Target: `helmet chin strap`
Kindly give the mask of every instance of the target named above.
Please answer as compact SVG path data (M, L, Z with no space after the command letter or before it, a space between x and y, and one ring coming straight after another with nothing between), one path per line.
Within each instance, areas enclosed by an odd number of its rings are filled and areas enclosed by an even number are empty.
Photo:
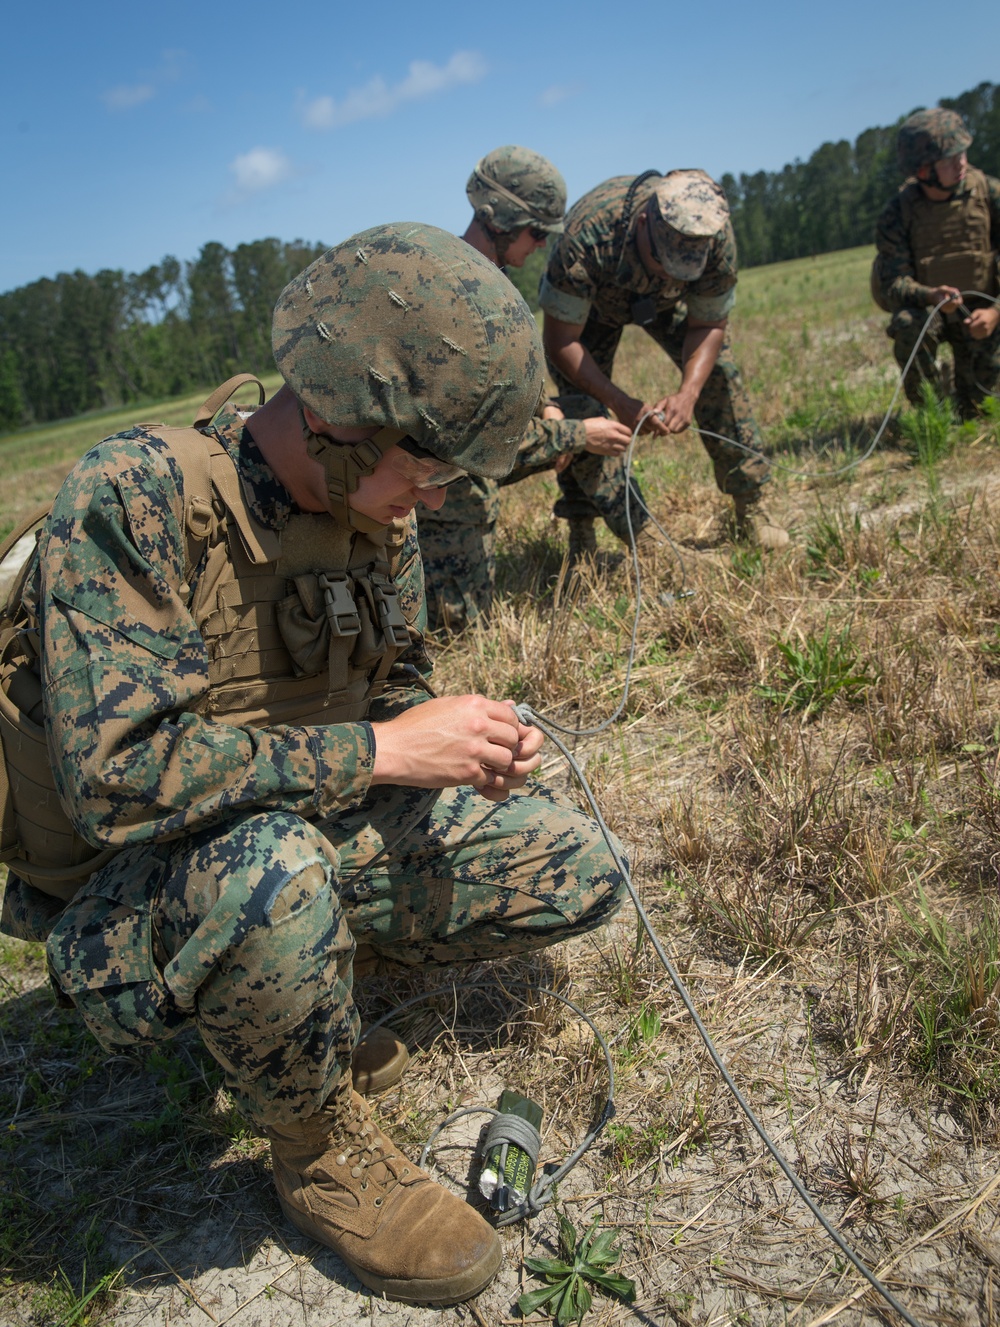
M361 478L372 473L384 453L392 446L407 436L403 431L389 427L383 427L372 437L353 444L340 442L315 432L309 427L300 404L299 411L303 438L306 442L308 455L322 465L326 478L327 494L331 512L337 521L349 528L370 534L376 533L386 528L383 524L353 509L348 503L348 496L355 491Z
M937 163L933 163L929 168L930 172L926 183L937 189L950 195L954 194L959 186L960 181L950 185L943 184L938 176L936 167Z
M487 234L495 249L497 265L503 268L506 264L506 255L514 237L514 233L499 230L493 222L493 208L487 204L476 210L476 217L483 229Z

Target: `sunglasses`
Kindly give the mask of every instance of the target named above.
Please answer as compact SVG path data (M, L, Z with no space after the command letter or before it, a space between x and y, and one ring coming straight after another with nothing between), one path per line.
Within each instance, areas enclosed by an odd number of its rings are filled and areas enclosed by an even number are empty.
M538 243L547 242L549 238L549 231L539 226L529 226L528 228L531 238Z

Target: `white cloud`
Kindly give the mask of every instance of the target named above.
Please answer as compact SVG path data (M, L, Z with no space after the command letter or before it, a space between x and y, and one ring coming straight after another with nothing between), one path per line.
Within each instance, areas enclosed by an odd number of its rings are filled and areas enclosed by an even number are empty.
M580 90L579 85L552 85L541 93L538 99L541 106L546 107L553 106L577 94Z
M289 178L293 172L291 162L279 151L264 147L255 147L248 152L237 156L228 167L235 177L237 194L243 198L272 188Z
M101 94L106 107L112 111L119 111L131 109L151 99L155 94L155 87L149 83L128 86L124 85L110 89Z
M187 57L185 50L172 48L162 51L159 68L144 77L143 81L133 84L121 85L107 90L100 95L108 110L114 112L130 110L152 99L168 84L181 77Z
M445 65L438 66L428 61L414 61L410 63L407 76L395 86L389 86L381 75L376 75L361 87L351 90L339 102L329 95L320 96L310 101L301 100L300 107L303 123L308 127L318 129L334 129L363 119L389 116L400 104L441 93L457 86L478 83L487 73L487 65L482 56L475 52L461 51L455 53Z

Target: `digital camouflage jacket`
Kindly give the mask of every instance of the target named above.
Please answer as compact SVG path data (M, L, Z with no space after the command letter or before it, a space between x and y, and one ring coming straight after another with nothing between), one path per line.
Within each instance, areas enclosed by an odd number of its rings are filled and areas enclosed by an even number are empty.
M291 722L224 722L212 716L209 649L191 610L201 566L186 581L186 540L181 468L154 426L140 426L100 443L80 461L61 488L43 534L33 594L41 625L46 727L61 799L80 833L95 846L115 847L176 837L255 808L326 816L356 806L368 791L375 753L367 720L322 725ZM267 531L285 531L294 513L290 496L264 461L245 422L252 412L227 408L211 429L234 459L249 510ZM428 671L419 628L423 609L422 577L411 520L393 569L399 599L413 643L407 659ZM393 694L413 704L427 694L414 686Z
M633 176L612 177L585 195L568 211L564 233L557 239L539 288L540 308L557 319L574 325L585 324L589 315L610 326L622 326L634 321L633 305L638 298L652 298L657 316L668 312L683 302L691 315L705 321L722 321L734 306L737 277L736 241L730 222L713 244L703 275L691 282L649 275L641 262L632 225L618 256L619 225ZM634 219L645 205L656 186L658 177L652 177L638 187L630 216Z

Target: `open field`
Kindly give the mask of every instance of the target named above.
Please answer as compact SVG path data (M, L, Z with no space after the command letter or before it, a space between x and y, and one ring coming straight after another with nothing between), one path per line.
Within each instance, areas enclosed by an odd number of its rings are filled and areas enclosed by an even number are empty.
M843 475L828 475L863 453L892 395L895 363L867 291L868 249L748 271L741 279L734 344L776 465L768 506L793 532L789 551L769 556L714 539L724 508L697 437L638 445L635 466L652 510L676 543L644 556L635 666L624 715L600 734L570 741L609 823L626 844L643 901L740 1086L823 1208L922 1324L1000 1324L1000 792L1000 412L961 428L927 410L892 426L889 443ZM628 907L607 934L528 962L483 972L480 992L437 995L400 1019L415 1059L401 1085L378 1102L383 1122L413 1154L455 1105L493 1105L501 1086L524 1090L545 1105L543 1161L562 1160L604 1104L605 1073L590 1032L554 1000L520 991L525 977L558 990L586 1008L613 1047L618 1114L539 1218L508 1231L505 1270L474 1306L415 1310L364 1296L339 1263L286 1228L269 1185L267 1150L232 1109L214 1064L186 1034L150 1054L107 1057L49 996L39 947L0 943L0 1324L123 1327L474 1323L518 1323L517 1295L540 1285L521 1260L556 1252L558 1209L582 1231L592 1220L621 1232L622 1272L637 1282L633 1307L596 1296L587 1323L699 1327L894 1323L799 1203L730 1098ZM635 601L634 575L618 544L602 531L598 565L572 586L562 576L563 529L549 515L556 485L542 475L503 491L498 604L491 624L436 646L438 688L507 695L570 727L595 728L620 702ZM199 398L153 410L119 412L0 441L7 479L0 514L5 529L44 495L88 442L134 418L190 419ZM619 381L645 400L665 392L677 375L640 331L631 328L621 347ZM361 986L370 1013L459 973L430 972ZM447 1183L465 1185L476 1124L447 1133L436 1159ZM558 751L548 749L544 776L578 798Z

